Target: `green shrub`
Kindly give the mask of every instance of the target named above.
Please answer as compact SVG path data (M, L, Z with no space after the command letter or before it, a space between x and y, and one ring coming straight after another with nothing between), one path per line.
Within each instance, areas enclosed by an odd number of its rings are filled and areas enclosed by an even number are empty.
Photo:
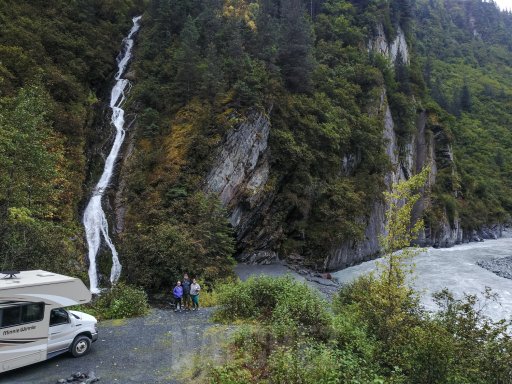
M219 286L219 298L218 302L221 308L216 312L215 317L217 321L226 322L240 318L245 319L257 317L258 313L249 291L242 283L235 282Z
M269 357L269 375L271 383L280 384L294 383L315 384L334 384L339 383L340 369L340 362L337 351L326 346L321 345L313 346L298 345L294 348L282 347L275 350Z
M253 382L251 379L251 372L245 368L240 366L237 362L232 362L232 363L212 368L211 373L210 380L210 384L248 384Z
M289 276L276 278L260 276L251 278L244 282L230 283L220 286L218 302L221 308L216 313L216 319L221 321L244 320L258 320L273 327L275 334L281 336L289 335L290 332L300 331L315 338L326 339L330 331L330 316L327 310L328 304L320 297L320 293L301 283Z
M204 308L211 307L215 307L219 305L220 289L217 287L222 287L229 283L234 283L235 281L233 276L229 276L222 279L214 279L214 283L210 281L199 279L198 282L201 288L199 296L199 305Z
M293 347L279 347L270 355L268 363L270 383L281 384L292 383L315 384L358 383L371 383L375 384L384 383L384 379L375 373L370 362L366 361L346 350L338 349L332 345L320 344L299 343Z
M441 309L439 313L432 314L423 310L413 289L399 285L389 289L382 278L366 276L345 287L334 302L334 315L330 314L324 303L312 289L288 277L282 278L261 277L224 285L219 292L220 309L216 315L226 321L243 321L230 344L230 359L224 366L212 368L213 383L355 383L418 383L512 383L512 337L507 333L511 322L493 322L485 317L479 307L487 304L478 302L475 296L468 295L462 300L456 300L448 291L441 292L435 297ZM488 301L495 298L490 292L486 292Z
M378 342L369 331L367 325L359 318L357 306L347 305L333 318L333 328L334 342L339 349L350 352L368 362L375 360L378 348Z
M201 290L200 294L199 295L199 303L200 307L206 308L207 307L213 307L218 305L218 292L214 290L212 291Z
M134 287L121 282L117 284L109 291L98 297L91 305L93 311L99 319L113 319L143 316L148 313L149 309L147 294L140 288Z

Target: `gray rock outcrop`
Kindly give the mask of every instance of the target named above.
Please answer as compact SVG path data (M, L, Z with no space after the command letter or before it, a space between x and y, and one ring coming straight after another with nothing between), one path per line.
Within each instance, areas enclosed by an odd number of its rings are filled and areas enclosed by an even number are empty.
M262 113L254 113L236 128L229 132L218 154L211 170L206 179L206 191L218 194L220 199L225 206L230 206L241 193L247 193L250 200L256 201L255 197L268 180L269 172L268 161L266 155L270 125L268 117ZM239 216L232 216L234 226L238 225Z
M396 36L394 40L390 43L385 34L383 24L378 24L373 38L368 41L368 51L380 53L388 57L393 64L396 63L399 53L401 56L404 63L409 63L409 52L406 41L405 35L400 26L397 27Z
M380 252L379 235L384 232L385 220L385 204L382 202L374 202L370 215L365 221L365 227L364 238L361 240L352 240L344 242L332 250L330 255L326 259L324 266L324 270L332 271L342 269L357 264L374 257Z
M385 89L381 94L379 106L376 112L383 115L383 137L385 145L385 151L391 163L391 170L383 176L385 184L389 190L393 184L406 179L419 170L432 159L432 150L427 144L424 136L425 126L425 118L418 119L417 126L417 131L403 147L399 147L395 127L390 108L388 104ZM332 249L323 266L325 270L334 270L348 267L376 257L380 252L379 236L384 233L386 222L386 203L382 200L372 201L369 216L360 218L365 227L364 238L357 240L349 240ZM423 210L424 203L416 208L418 217L420 217Z
M268 116L262 112L252 112L247 119L229 133L215 156L215 161L206 179L205 191L218 195L222 203L229 211L229 220L235 229L238 242L240 249L248 250L240 255L240 259L253 263L268 263L278 258L271 246L272 235L265 232L255 233L255 223L261 219L265 210L270 206L273 200L273 193L264 190L268 181L270 172L268 141L270 122ZM249 241L252 246L247 248ZM246 239L247 235L251 239Z

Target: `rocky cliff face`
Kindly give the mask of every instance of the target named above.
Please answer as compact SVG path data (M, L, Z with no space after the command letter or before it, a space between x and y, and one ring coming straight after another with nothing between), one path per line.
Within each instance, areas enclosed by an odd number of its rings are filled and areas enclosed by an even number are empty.
M248 116L246 120L228 134L224 142L219 149L213 166L206 178L205 191L217 194L222 202L229 212L229 220L235 229L239 248L244 250L249 242L253 244L258 251L252 251L248 253L242 253L241 258L253 262L262 262L275 259L278 255L271 249L271 235L264 233L260 234L254 233L255 225L261 218L273 201L273 196L271 192L265 190L270 174L268 138L271 125L268 116L261 112L254 112Z
M423 246L444 247L449 247L458 244L487 239L495 239L502 236L504 228L502 224L498 224L485 226L477 230L465 230L462 228L460 218L456 216L450 219L448 213L444 210L441 217L436 222L426 226L425 231L420 236L418 243ZM445 131L439 126L435 124L431 124L428 128L424 117L419 127L418 136L426 143L426 147L429 152L424 163L432 164L431 178L428 185L432 186L435 182L438 172L444 171L453 174L457 172L455 167L453 151L449 139L446 135ZM415 212L415 217L420 217L424 209L429 206L429 202L426 198L422 198L421 204ZM424 157L420 150L416 155L417 164L420 165ZM458 197L459 191L455 190L453 193L454 197Z
M385 88L381 93L378 112L382 116L383 126L383 137L385 145L385 150L391 164L391 169L384 177L385 184L389 190L392 184L408 178L425 164L427 160L424 136L424 120L422 127L421 120L417 126L417 131L401 149L398 144L398 139L395 129L395 125L387 99ZM360 218L365 224L365 231L363 240L352 240L345 242L334 248L325 260L324 270L334 270L344 268L375 257L381 251L378 238L380 234L384 233L386 220L385 216L386 208L383 200L373 202L369 217ZM405 63L409 63L409 55L404 33L400 27L397 31L397 35L393 42L389 43L385 35L383 25L378 25L374 38L369 40L368 47L369 51L377 52L388 57L391 63L395 64L400 57Z
M368 50L379 53L389 57L392 63L395 63L400 53L404 62L405 63L409 63L409 52L406 41L404 32L399 26L397 29L397 35L394 40L390 43L387 38L385 34L383 25L379 24L376 29L375 34L373 38L369 40L368 45Z
M270 119L265 113L253 112L246 120L228 134L218 151L215 162L206 178L205 191L217 194L230 214L230 221L236 231L241 260L257 263L278 259L274 240L280 236L265 230L264 218L271 208L274 199L273 190L269 185L272 172L269 162L268 138L271 127ZM441 126L429 123L427 111L421 111L417 114L416 129L406 140L398 138L386 94L383 88L375 113L382 117L385 149L391 164L391 169L384 177L385 186L390 189L392 184L407 179L428 164L432 167L427 189L434 185L438 172L456 172L450 141ZM341 269L375 257L380 251L378 236L384 232L386 207L384 201L372 201L369 215L359 218L365 227L363 240L350 240L337 245L325 258L323 266L325 270ZM477 231L465 232L461 227L459 217L449 218L448 212L444 212L438 222L427 227L418 239L418 243L425 246L447 247L464 242L499 237L503 229L501 225L491 226ZM368 49L386 55L393 65L399 60L409 64L409 52L403 31L398 27L396 38L391 42L387 41L382 24L377 29L375 37L368 42ZM352 175L360 159L358 154L345 154L340 169L340 175ZM413 215L419 219L432 203L428 197L423 197L415 207Z
M384 90L381 95L380 110L383 115L383 135L387 154L391 163L391 171L385 175L385 183L388 188L393 184L407 179L427 165L431 165L431 172L427 185L427 189L434 185L439 169L447 169L456 172L453 153L450 142L442 128L438 126L427 126L427 118L425 110L417 114L416 130L410 137L408 141L399 147L394 123L391 112L386 100L386 94ZM384 203L378 201L373 203L370 215L366 218L362 218L366 225L364 239L360 241L348 241L336 247L326 259L323 269L332 270L344 268L372 258L380 252L378 236L384 232L386 221L385 214L386 208ZM450 220L446 210L439 221L433 226L427 226L417 242L423 246L448 247L465 242L499 238L505 228L500 224L484 227L479 230L464 231L460 223L460 219L456 217ZM409 63L409 55L404 33L399 27L396 37L392 43L388 43L382 25L378 25L376 36L368 42L368 50L387 55L393 65L401 57L405 63ZM423 197L414 208L413 214L414 218L421 218L424 212L431 204L429 197ZM343 170L345 174L348 167L351 157L347 157Z
M230 220L234 227L241 223L242 218L237 199L242 193L246 196L249 203L256 203L269 176L269 168L267 152L268 146L268 137L270 129L270 123L267 117L262 113L253 113L246 120L228 134L216 157L216 160L206 179L206 191L218 194L223 204L233 210Z

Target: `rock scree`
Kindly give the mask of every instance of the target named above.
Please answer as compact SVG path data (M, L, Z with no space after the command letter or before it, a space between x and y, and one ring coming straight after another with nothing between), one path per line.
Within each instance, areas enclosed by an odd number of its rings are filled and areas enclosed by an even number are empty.
M491 260L482 260L477 262L476 264L481 267L490 271L501 277L505 278L512 279L512 256L509 257L499 258Z
M86 384L90 384L96 382L100 380L100 378L96 377L94 371L90 371L86 373L84 373L79 371L72 374L72 375L65 379L60 379L56 381L56 384L73 383Z

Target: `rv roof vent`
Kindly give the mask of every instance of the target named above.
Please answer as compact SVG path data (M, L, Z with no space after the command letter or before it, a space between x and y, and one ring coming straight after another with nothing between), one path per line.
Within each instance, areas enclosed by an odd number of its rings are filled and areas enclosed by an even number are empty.
M55 274L49 273L40 273L35 276L42 277L50 277L55 276Z
M0 273L3 274L4 274L4 279L8 279L17 278L15 275L20 273L19 271L13 270L8 270L4 271L1 271Z

